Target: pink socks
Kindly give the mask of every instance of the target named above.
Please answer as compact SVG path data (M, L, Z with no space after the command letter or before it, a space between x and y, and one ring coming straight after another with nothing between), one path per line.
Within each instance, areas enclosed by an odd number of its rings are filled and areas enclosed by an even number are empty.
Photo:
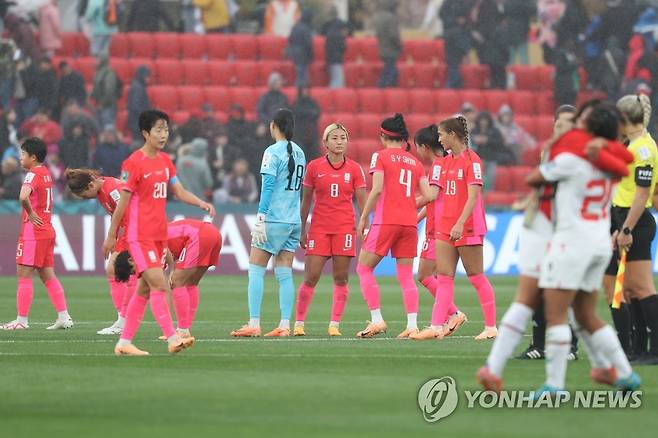
M126 283L117 281L113 278L108 277L108 281L110 289L110 292L113 304L118 313L120 313L123 304L124 296L126 293L128 287Z
M305 321L306 316L308 308L312 299L314 291L314 287L309 287L304 281L299 285L296 307L296 321Z
M187 290L189 298L189 305L188 320L189 322L188 329L191 328L193 322L194 322L199 303L199 290L198 286L187 286Z
M421 284L425 287L432 296L432 297L436 297L437 287L437 280L435 276L428 276L421 280Z
M349 293L349 289L347 284L341 285L334 284L333 297L331 313L331 321L336 322L340 322L346 305L347 299Z
M33 285L32 278L18 278L17 297L17 315L21 317L28 317L30 309L33 299Z
M134 294L130 300L126 310L126 322L121 334L121 339L123 340L132 341L142 321L147 304L149 299L138 294Z
M175 331L167 303L166 298L166 292L159 290L150 290L150 305L154 318L160 327L165 337L170 338L175 335Z
M414 278L412 265L405 265L397 264L397 278L401 288L402 292L405 311L407 314L414 313L414 314L418 312L418 305L419 299L418 290Z
M127 285L122 301L121 307L119 313L121 317L126 318L127 310L128 305L132 297L136 290L138 279L136 275L131 275L128 280Z
M191 322L189 319L190 301L188 292L187 287L178 287L173 289L172 294L173 300L176 316L178 328L185 329L189 329Z
M49 297L53 306L57 312L62 312L67 310L67 305L65 297L63 287L59 281L56 277L52 278L44 283Z
M373 268L368 267L359 263L357 265L356 271L359 276L360 287L364 298L368 306L369 310L375 310L380 308L380 294L379 287L374 277Z
M437 291L432 312L431 322L432 326L438 326L444 324L447 320L451 306L454 307L454 282L454 278L449 276L441 275L437 275Z
M333 296L331 312L331 321L340 322L345 308L349 290L347 285L338 285L334 284ZM298 296L296 306L296 321L303 322L306 318L308 309L314 293L314 287L308 286L306 283L302 282L298 290Z
M484 273L483 273L467 277L476 290L478 295L485 322L485 326L492 327L496 325L496 312L494 291L490 283Z

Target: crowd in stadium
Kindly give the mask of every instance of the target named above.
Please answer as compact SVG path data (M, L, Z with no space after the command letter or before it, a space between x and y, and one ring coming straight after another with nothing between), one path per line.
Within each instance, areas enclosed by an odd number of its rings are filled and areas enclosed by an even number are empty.
M0 1L4 30L0 46L0 149L2 154L1 199L17 199L22 175L18 160L20 138L39 136L49 145L48 165L55 180L58 198L71 198L64 185L64 168L90 166L116 177L122 162L142 139L137 126L137 114L150 107L161 108L172 114L172 135L167 149L187 187L198 196L217 202L245 203L257 200L260 181L255 177L263 150L271 140L265 123L279 107L289 107L295 112L297 140L309 160L320 155L319 126L338 113L356 140L377 146L376 138L367 134L375 128L350 122L358 112L381 114L409 110L414 131L438 117L461 111L469 122L473 146L486 164L487 190L505 190L505 177L496 185L497 166L533 165L538 145L550 135L552 112L557 104L573 104L600 92L613 98L638 91L654 97L658 90L658 58L654 50L658 18L652 1L588 0L518 0L316 1L277 0L249 2L226 0L192 0L179 3L156 0L94 0L82 1L33 0L24 2ZM151 38L176 33L209 37L202 67L176 68L185 63L168 64ZM254 51L241 56L226 37L245 34L276 37L273 57ZM225 78L224 88L195 99L183 100L195 72L203 76L201 84L207 90ZM456 107L442 94L434 94L429 105L417 97L426 87L438 90L465 89ZM61 32L63 6L74 3L80 33ZM518 109L515 103L527 98L551 101L541 114ZM425 60L402 35L426 37L431 52ZM366 94L374 87L403 91L410 103L401 105L400 95ZM251 87L249 99L227 98L226 89ZM179 90L170 109L161 97L170 85ZM181 49L173 57L186 59L195 46L181 41ZM365 109L370 95L373 107L386 98L393 100L375 111ZM540 65L529 65L533 46L537 51ZM540 89L535 88L540 73L549 78ZM502 94L482 94L484 89L508 89Z

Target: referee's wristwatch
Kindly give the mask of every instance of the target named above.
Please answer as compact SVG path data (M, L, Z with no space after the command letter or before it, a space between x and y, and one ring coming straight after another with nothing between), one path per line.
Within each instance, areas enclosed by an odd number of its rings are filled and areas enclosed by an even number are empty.
M630 235L632 233L632 229L628 227L624 227L622 230L622 233L625 235Z

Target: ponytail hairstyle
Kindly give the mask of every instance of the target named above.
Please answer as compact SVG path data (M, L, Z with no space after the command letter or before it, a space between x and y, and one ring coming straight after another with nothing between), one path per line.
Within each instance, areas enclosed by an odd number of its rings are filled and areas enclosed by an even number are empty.
M418 149L419 145L424 145L428 147L436 154L443 156L445 156L445 151L442 145L439 140L438 127L435 123L423 128L416 132L414 139L414 143Z
M97 178L101 176L97 170L85 168L67 168L64 174L69 188L72 193L77 196L86 191L91 183Z
M628 95L624 96L617 101L617 107L626 117L629 123L634 124L642 124L644 128L648 127L652 109L649 97L643 94L639 94L635 95Z
M293 150L291 141L294 134L294 116L292 111L285 108L281 108L275 112L272 122L285 137L287 141L288 165L288 181L290 186L296 167L293 155Z
M451 132L456 134L460 141L464 143L468 148L469 138L469 132L468 128L467 119L462 115L458 115L458 116L450 118L444 120L439 123L439 127L445 131L449 133Z
M385 118L381 124L380 133L387 139L395 141L404 141L407 145L405 150L410 152L411 146L408 140L409 139L409 135L403 115L400 113L396 113L393 117Z

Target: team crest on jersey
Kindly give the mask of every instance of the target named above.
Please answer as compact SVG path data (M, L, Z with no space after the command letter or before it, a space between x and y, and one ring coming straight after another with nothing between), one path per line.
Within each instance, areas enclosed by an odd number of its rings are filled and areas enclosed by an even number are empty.
M117 189L110 191L110 197L116 202L118 202L120 198L120 194L118 190Z
M24 182L25 183L30 183L33 181L35 174L32 172L28 172L25 177Z
M458 169L458 174L457 178L460 180L464 179L463 178L463 169Z
M309 240L308 244L308 248L310 249L314 249L315 243L315 241L313 240Z
M156 261L157 263L157 258L155 252L153 250L149 250L148 252L148 256L151 262L155 263Z
M438 180L440 178L441 170L441 166L439 165L437 165L433 167L432 178L430 179L434 180Z
M645 161L649 159L651 155L651 154L648 148L644 147L640 147L638 150L638 155L640 156L641 160Z
M351 178L351 175L349 173L345 173L344 176L344 181L345 183L349 183Z
M473 168L474 178L480 180L482 179L482 171L480 163L473 163Z
M265 153L263 156L261 169L268 169L270 164L271 158L270 154L269 153Z
M375 167L377 162L378 154L376 151L372 156L370 166L371 169Z
M121 176L120 178L123 182L127 182L129 178L129 172L124 170L124 171L121 172Z

